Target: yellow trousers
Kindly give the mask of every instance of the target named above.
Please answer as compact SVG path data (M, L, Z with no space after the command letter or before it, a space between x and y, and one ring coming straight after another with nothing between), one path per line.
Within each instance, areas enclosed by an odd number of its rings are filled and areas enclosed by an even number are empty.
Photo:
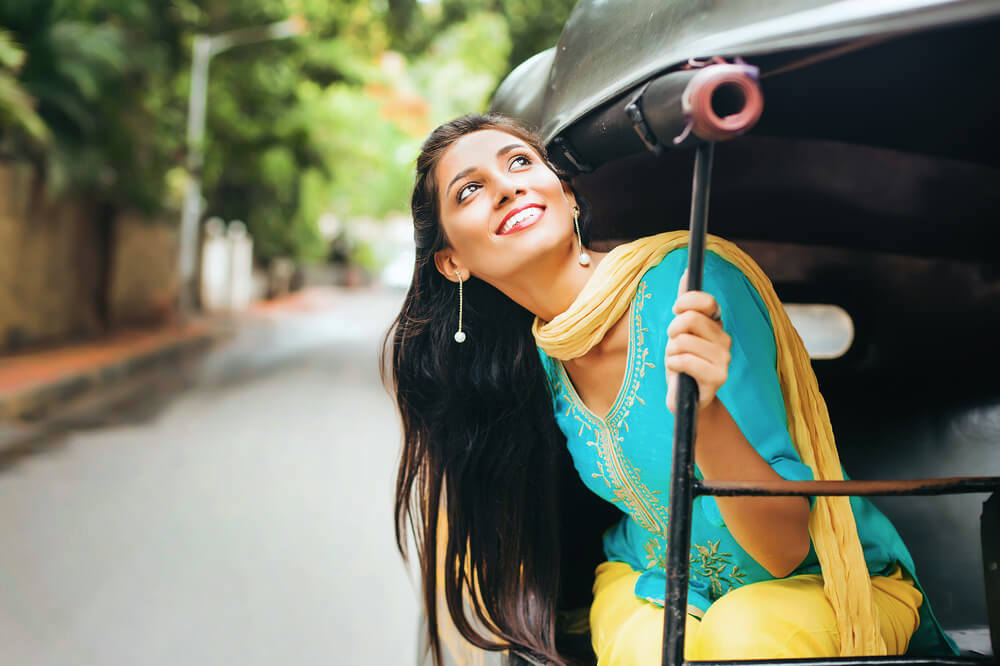
M712 604L702 618L694 617L699 611L690 607L686 626L685 659L696 660L832 657L839 656L839 639L834 611L825 596L821 575L801 575L782 579L758 582L734 589ZM593 644L600 666L660 666L664 609L634 596L634 585L640 573L622 562L605 562L597 567L590 621ZM919 622L918 609L923 599L910 577L897 569L889 577L871 577L881 630L890 655L903 654Z

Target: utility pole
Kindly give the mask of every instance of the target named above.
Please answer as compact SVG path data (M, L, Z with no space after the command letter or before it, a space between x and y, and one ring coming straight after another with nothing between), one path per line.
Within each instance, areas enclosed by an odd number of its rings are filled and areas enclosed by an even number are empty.
M290 37L304 34L308 27L304 19L296 16L286 20L268 25L234 30L212 36L204 35L195 36L193 46L187 133L187 156L186 163L188 177L182 210L182 216L179 234L179 251L178 264L180 283L178 298L179 313L182 318L187 318L193 312L195 288L194 280L198 242L198 233L201 214L201 179L204 154L205 122L210 61L213 56L237 46Z

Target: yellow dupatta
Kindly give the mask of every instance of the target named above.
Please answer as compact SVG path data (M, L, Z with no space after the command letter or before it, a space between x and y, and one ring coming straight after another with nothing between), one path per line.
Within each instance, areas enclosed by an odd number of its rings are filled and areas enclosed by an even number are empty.
M761 296L768 310L775 336L778 375L783 395L791 439L803 462L810 467L816 480L843 480L843 474L827 409L805 348L779 300L770 281L753 259L732 243L709 234L706 247L741 270ZM538 346L551 357L565 361L586 354L625 313L645 271L658 263L668 252L688 245L688 231L675 231L644 238L617 247L604 258L571 306L547 324L535 319L533 331ZM847 497L818 497L810 514L809 531L822 569L825 593L835 612L839 629L841 656L881 656L887 653L873 599L872 588L854 516Z

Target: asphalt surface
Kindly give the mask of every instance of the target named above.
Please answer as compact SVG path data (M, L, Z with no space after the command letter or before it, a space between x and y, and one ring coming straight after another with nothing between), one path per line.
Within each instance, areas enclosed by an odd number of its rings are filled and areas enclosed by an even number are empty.
M400 442L398 419L376 371L378 342L400 300L400 292L339 293L306 311L277 313L241 327L233 341L192 367L178 368L136 388L126 400L47 426L16 456L4 458L0 470L0 665L100 666L414 664L418 615L415 588L394 546L391 514L394 470Z

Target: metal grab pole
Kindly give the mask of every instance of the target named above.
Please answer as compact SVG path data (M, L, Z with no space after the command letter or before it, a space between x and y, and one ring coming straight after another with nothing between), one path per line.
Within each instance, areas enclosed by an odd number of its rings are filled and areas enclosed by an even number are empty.
M693 449L695 440L698 403L698 390L696 382L687 374L680 374L674 437L672 470L670 491L662 661L663 666L678 666L684 662L684 643L687 606L693 489ZM696 147L690 225L687 290L701 290L702 285L710 183L714 143L708 142Z

